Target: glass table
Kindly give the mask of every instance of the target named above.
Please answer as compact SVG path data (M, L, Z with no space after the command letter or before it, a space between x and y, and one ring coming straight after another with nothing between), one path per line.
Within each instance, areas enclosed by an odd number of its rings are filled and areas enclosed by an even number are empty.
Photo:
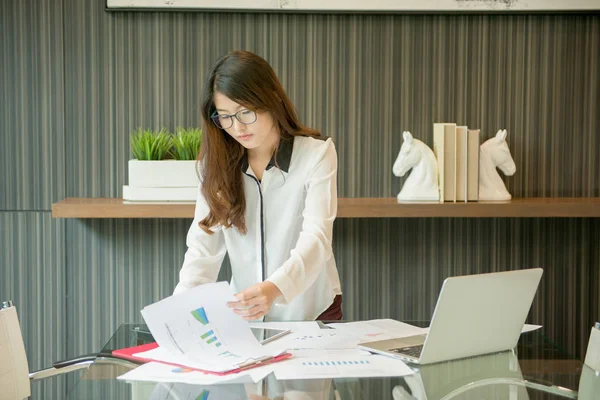
M204 400L223 399L227 400L248 399L272 400L295 399L317 400L360 399L426 400L445 399L505 399L509 400L577 398L580 386L597 388L600 377L593 373L581 374L586 371L582 362L568 354L544 335L542 330L522 334L517 347L514 351L441 363L415 368L416 373L410 376L393 378L362 378L279 381L272 374L257 384L205 386L172 383L130 382L115 379L138 365L133 362L114 358L110 356L112 350L153 342L144 324L122 324L68 394L68 399L191 399ZM418 326L428 326L428 321L405 321Z

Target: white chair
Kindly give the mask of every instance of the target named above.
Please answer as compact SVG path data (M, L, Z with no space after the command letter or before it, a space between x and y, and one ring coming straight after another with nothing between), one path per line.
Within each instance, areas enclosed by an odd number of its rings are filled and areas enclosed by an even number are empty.
M31 395L29 377L28 379L29 369L17 314L16 309L11 303L4 302L0 311L0 358L2 361L0 364L0 392L9 399L22 399Z
M600 399L600 323L596 323L594 327L592 327L587 349L583 368L581 374L579 385L578 398L584 400Z
M100 358L106 360L110 363L119 364L124 361L117 359L110 360L110 355L103 355L93 354L54 363L53 367L30 373L25 349L16 307L11 301L0 303L0 392L2 399L21 400L31 395L31 382L85 368Z
M600 322L597 322L594 327L592 327L589 340L584 363L589 367L597 372L600 372Z

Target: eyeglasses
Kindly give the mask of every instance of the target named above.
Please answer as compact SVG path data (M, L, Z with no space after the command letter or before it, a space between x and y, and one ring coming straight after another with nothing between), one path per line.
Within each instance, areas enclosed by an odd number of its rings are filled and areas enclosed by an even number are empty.
M255 111L245 109L239 111L234 114L230 115L224 114L219 114L215 111L211 116L211 118L218 127L222 129L230 129L233 125L233 116L240 122L246 125L254 123L257 119L257 115Z

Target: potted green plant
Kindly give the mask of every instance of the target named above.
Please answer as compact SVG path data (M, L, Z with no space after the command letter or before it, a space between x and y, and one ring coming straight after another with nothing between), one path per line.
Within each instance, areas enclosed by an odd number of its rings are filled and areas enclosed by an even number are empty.
M195 201L199 182L196 170L196 158L201 144L202 136L201 130L196 128L177 128L176 134L171 134L164 129L157 131L139 129L131 134L131 150L134 158L129 160L128 167L128 185L123 187L123 199L134 201Z
M196 160L200 149L202 137L202 131L197 128L177 128L176 134L171 139L172 145L171 154L174 159L183 161L188 160Z

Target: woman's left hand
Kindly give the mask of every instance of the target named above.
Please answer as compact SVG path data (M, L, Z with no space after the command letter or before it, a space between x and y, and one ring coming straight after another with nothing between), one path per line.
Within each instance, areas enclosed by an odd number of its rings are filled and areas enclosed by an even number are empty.
M282 293L276 285L269 281L266 281L249 287L235 296L238 300L238 301L226 303L229 307L233 308L235 313L241 316L246 320L256 320L267 314L276 298L282 295Z

